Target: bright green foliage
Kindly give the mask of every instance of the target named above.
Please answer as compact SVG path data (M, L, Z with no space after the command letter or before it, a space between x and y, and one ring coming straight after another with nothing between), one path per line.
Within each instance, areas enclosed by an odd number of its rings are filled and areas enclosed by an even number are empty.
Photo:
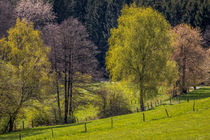
M129 81L135 84L140 91L140 100L141 108L143 111L143 97L153 95L157 94L158 87L165 85L170 82L170 86L172 85L176 76L176 66L174 62L170 60L172 52L172 35L170 30L170 26L167 22L162 15L155 11L150 8L138 8L134 3L131 7L125 6L123 10L122 9L122 14L118 20L118 28L112 29L111 32L111 36L109 39L109 43L110 47L107 53L106 62L107 68L113 81L124 80Z
M7 119L10 113L14 111L19 102L20 98L20 93L21 89L20 85L20 81L17 77L17 69L13 66L11 64L7 64L0 59L0 134L3 129L4 129L5 125L7 125Z
M8 46L7 42L5 38L1 38L0 41L0 59L2 60L6 60L4 59L8 58L8 53L11 51L9 47Z
M8 61L13 65L17 67L19 71L19 77L24 81L23 86L26 87L28 86L32 88L30 93L33 94L37 94L33 90L39 89L40 83L38 83L42 80L47 79L48 70L49 66L47 54L49 49L45 47L42 40L41 41L40 35L41 35L39 31L34 29L32 24L28 23L24 20L21 21L18 19L15 27L10 29L8 32L9 36L8 37L7 45L10 50L11 50L8 55L7 61Z
M99 118L114 116L131 113L131 108L130 104L129 104L132 99L132 93L130 94L129 90L126 88L122 88L121 83L107 84L103 84L105 85L97 91L98 95L97 100L97 104L99 108L99 115L98 113Z
M8 31L8 39L2 39L0 42L1 49L0 50L0 55L4 61L11 64L17 70L16 75L20 82L20 89L18 97L19 99L15 108L10 113L9 111L10 117L9 126L5 126L7 130L8 128L11 132L13 128L13 124L16 119L19 112L23 107L27 105L28 101L35 99L40 99L40 93L44 93L46 86L46 82L49 86L49 82L48 75L50 66L48 60L47 54L49 50L44 46L43 42L40 37L40 32L35 30L32 24L27 22L24 20L20 21L18 18L16 25Z

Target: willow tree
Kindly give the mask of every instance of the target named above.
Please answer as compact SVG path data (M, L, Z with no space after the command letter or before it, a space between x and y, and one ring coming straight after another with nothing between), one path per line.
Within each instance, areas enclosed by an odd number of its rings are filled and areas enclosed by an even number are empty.
M172 40L171 27L161 14L154 10L150 8L139 8L134 4L129 7L125 6L122 10L122 14L118 20L118 28L111 29L111 36L108 41L110 47L106 57L106 65L111 77L113 81L126 80L136 86L139 92L140 107L143 112L145 110L144 105L144 99L146 96L155 95L158 93L158 88L166 83L170 83L173 84L173 80L176 76L176 67L175 62L171 61L172 47Z

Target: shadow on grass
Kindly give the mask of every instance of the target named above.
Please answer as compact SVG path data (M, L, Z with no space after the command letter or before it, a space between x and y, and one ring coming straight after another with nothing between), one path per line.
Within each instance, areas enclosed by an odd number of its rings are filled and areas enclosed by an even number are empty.
M79 123L67 124L63 125L51 126L45 127L41 128L43 127L38 127L34 129L29 129L33 131L34 130L42 131L43 130L49 129L62 128L73 126L76 126L85 124L86 123L84 122ZM87 122L86 121L87 124L92 122L89 122L91 121Z
M193 100L202 99L210 97L210 88L201 88L196 90L195 90L186 94L179 96L173 98L173 100L187 100L185 101L189 100Z
M167 117L166 115L166 117L154 118L150 120L146 121L148 122L160 120L171 118L171 116Z
M81 123L68 124L64 125L50 126L43 127L39 127L31 129L18 130L14 132L10 133L7 133L3 135L0 135L0 140L19 140L19 135L20 133L22 138L27 137L35 136L40 135L48 132L44 131L45 130L49 130L49 133L51 133L51 129L62 128L73 126L83 125L85 122L83 122ZM88 123L92 123L90 122L86 122L88 125Z

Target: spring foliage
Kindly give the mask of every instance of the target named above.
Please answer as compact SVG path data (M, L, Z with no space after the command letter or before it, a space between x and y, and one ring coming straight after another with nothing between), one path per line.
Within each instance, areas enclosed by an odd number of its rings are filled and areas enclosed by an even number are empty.
M48 77L49 69L50 66L48 60L47 54L49 50L44 46L43 42L40 37L40 32L34 29L33 24L29 24L27 21L23 20L21 22L18 18L16 25L8 31L8 39L0 39L0 47L1 45L0 53L1 59L8 63L12 65L12 67L15 71L14 73L16 78L12 80L18 79L18 83L19 91L16 95L14 90L12 93L12 98L16 98L16 104L15 108L8 112L10 118L9 119L8 126L4 127L6 132L9 128L9 131L12 131L14 122L16 120L17 116L22 108L28 105L28 101L36 99L40 99L41 93L45 93L46 85L47 84L49 85L50 81Z
M152 93L157 93L158 88L166 83L172 83L176 77L176 66L174 62L170 60L172 52L172 45L173 37L170 30L171 28L167 21L166 21L162 15L155 11L150 8L138 8L134 3L131 7L125 6L122 11L122 15L118 18L118 28L111 29L111 36L108 41L110 46L109 50L107 53L106 62L107 68L113 81L124 80L134 83L140 91L140 101L142 107L143 105L143 97Z
M176 34L176 42L174 46L173 58L177 63L179 70L179 76L178 83L182 93L186 93L187 89L191 86L195 86L204 81L206 74L207 76L206 68L208 59L203 48L201 46L202 37L199 29L193 28L190 26L185 24L182 24L178 25L173 29Z

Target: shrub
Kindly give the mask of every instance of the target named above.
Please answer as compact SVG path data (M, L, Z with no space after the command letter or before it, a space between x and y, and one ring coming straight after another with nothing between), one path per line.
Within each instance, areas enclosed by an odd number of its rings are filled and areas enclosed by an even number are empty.
M96 105L99 106L99 116L100 118L113 116L125 114L131 113L131 111L129 107L128 99L126 99L121 90L114 87L103 87L105 88L101 88L97 93L99 97L99 100L98 100Z

